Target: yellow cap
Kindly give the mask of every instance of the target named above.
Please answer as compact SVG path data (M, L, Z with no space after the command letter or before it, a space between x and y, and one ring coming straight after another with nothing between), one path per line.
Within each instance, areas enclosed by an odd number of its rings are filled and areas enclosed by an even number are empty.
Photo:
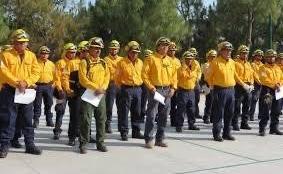
M277 56L277 52L275 50L271 49L267 50L265 53L265 57L276 57Z
M103 38L98 37L94 37L90 39L89 42L89 47L105 48L104 47L104 43L102 39Z
M86 41L81 41L78 46L78 51L84 51L88 50L88 43L90 42Z
M120 48L120 43L116 40L112 40L109 45L109 48L116 48L116 49Z
M217 51L213 49L211 50L209 50L206 54L206 58L211 57L216 57L217 55Z
M158 46L162 44L163 45L170 45L170 39L165 37L160 37L156 42L156 46Z
M225 41L218 44L218 52L225 49L226 50L233 50L233 47L231 43L227 41Z
M72 43L68 43L64 45L64 50L67 51L72 52L76 52L77 50L76 46Z
M22 29L18 29L14 31L11 35L11 39L14 43L16 41L19 42L28 42L29 40L29 35Z
M50 53L50 49L46 46L41 46L39 49L39 53L48 54Z
M130 41L125 47L125 51L127 52L131 51L138 52L138 54L141 50L139 43L135 41Z
M237 51L239 53L249 53L249 48L245 45L240 45Z
M189 51L187 51L183 53L182 58L185 59L194 59L195 58L195 54Z

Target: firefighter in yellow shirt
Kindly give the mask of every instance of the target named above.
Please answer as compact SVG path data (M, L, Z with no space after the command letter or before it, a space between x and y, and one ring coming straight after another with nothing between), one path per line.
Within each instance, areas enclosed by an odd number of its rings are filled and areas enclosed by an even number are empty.
M144 139L143 135L140 133L142 120L141 117L141 97L142 91L141 86L143 82L141 77L141 73L143 65L143 63L138 57L141 50L140 45L135 41L131 41L126 45L125 50L128 56L119 61L117 65L115 82L120 89L120 96L118 108L119 112L118 113L118 128L121 136L122 141L128 141L128 119L129 111L131 112L131 116L132 138Z
M180 60L175 56L177 49L176 43L174 42L170 42L169 49L167 55L170 57L175 69L175 71L177 71L181 65ZM172 96L171 101L170 118L170 122L172 127L175 127L176 125L176 119L177 115L176 117L177 107L177 98L176 93Z
M109 45L109 52L108 56L104 58L104 59L108 65L110 72L110 82L108 87L106 91L106 112L107 118L105 127L106 131L106 133L112 133L111 123L112 121L112 119L113 105L116 98L116 105L118 105L119 99L118 101L119 97L116 95L119 95L119 92L117 86L116 86L114 81L116 76L116 71L117 63L123 58L118 55L120 48L120 43L116 40L112 40Z
M78 75L79 67L81 60L86 59L86 58L88 54L87 45L88 45L88 41L81 41L78 46L78 49L76 53L76 57L75 57L69 61L68 62L66 66L66 71L64 71L62 78L62 87L65 92L66 92L67 96L68 103L70 116L68 131L68 136L69 140L68 145L73 146L75 146L75 140L79 135L79 121L80 109L81 97L83 90L79 83L79 79Z
M249 113L250 121L254 121L254 116L256 105L258 101L260 95L261 87L261 83L259 79L259 70L262 65L263 67L262 59L264 54L262 50L257 49L257 50L254 51L252 55L253 61L251 64L252 67L254 71L254 90L252 92L252 96L250 108ZM261 108L260 106L259 109Z
M216 50L210 50L206 55L207 62L203 65L202 71L204 76L205 88L209 91L206 91L205 106L204 111L203 122L206 124L212 123L212 117L211 119L212 114L211 113L212 109L213 97L213 90L211 90L209 89L208 80L209 67L214 58L216 58L217 54Z
M249 48L244 45L242 45L238 47L239 58L235 60L235 65L236 73L239 78L240 79L236 79L235 94L235 106L234 115L232 121L233 130L238 131L241 129L245 129L249 130L252 128L248 125L249 115L249 111L251 100L252 95L251 94L254 88L254 72L252 68L252 67L248 61ZM241 118L241 125L239 129L238 120L240 116Z
M283 53L279 53L276 59L277 64L279 68L282 72L283 74ZM282 115L283 101L283 99L279 99L281 100L280 103L280 115ZM283 83L283 79L282 77L282 81Z
M261 136L265 136L265 130L269 119L271 120L270 123L270 134L283 135L283 134L279 129L279 124L280 104L280 100L276 100L275 95L276 90L280 90L279 88L283 85L282 82L282 72L279 68L275 63L275 59L277 55L276 51L270 49L265 52L265 64L262 66L260 68L259 78L262 85L262 89L260 95L260 102L261 102L260 106L262 107L260 115L259 130L259 135Z
M55 65L55 75L56 73L55 80L55 84L54 95L57 99L55 107L56 114L56 118L55 127L53 130L54 135L53 139L58 140L62 131L61 127L62 123L62 120L65 113L66 105L67 102L66 97L66 92L63 90L64 82L62 79L64 74L68 71L67 66L71 60L75 58L77 50L77 47L72 43L68 43L64 45L64 49L61 58Z
M53 62L49 60L50 50L47 46L41 46L39 50L38 61L40 68L40 77L38 81L36 83L36 97L34 103L34 122L33 124L34 128L37 128L39 124L39 120L41 113L41 109L42 101L43 99L44 105L44 113L46 117L46 125L50 127L54 127L54 124L52 119L53 115L52 111L51 113L51 108L53 104L53 87L55 72L55 66Z
M155 118L158 113L157 126L157 130L155 144L157 146L163 147L167 147L167 145L164 141L165 135L165 130L168 114L169 116L170 108L171 98L177 88L177 73L174 74L174 66L171 62L171 58L167 56L168 49L170 42L169 38L162 37L157 40L156 45L156 52L151 55L144 63L142 73L142 77L143 81L147 87L150 92L148 102L147 109L147 113L145 127L145 134L144 132L145 140L145 148L153 148L153 138ZM166 98L163 104L160 103L153 98L156 92L160 93L160 94Z
M15 92L17 89L20 93L24 93L26 89L32 87L38 80L40 76L40 71L36 57L34 53L27 50L29 39L28 34L22 29L18 29L11 34L12 49L5 51L0 54L0 75L2 80L3 86L2 90L0 92L0 123L0 158L5 158L8 154L10 142L14 136L17 117L18 119L19 117L21 125L20 129L23 131L24 137L26 152L31 154L40 155L42 151L34 144L34 129L32 124L33 116L33 103L25 104L19 104L14 102L14 98Z
M89 52L88 57L84 60L81 61L79 71L79 81L81 86L87 89L94 91L93 95L101 95L101 94L105 95L107 87L108 87L110 79L110 72L107 64L104 60L100 58L101 49L104 47L103 40L98 37L94 37L89 40L88 48ZM87 102L83 101L81 103L81 111L79 123L80 123L80 135L79 139L80 143L80 153L83 154L87 153L87 149L86 146L89 141L91 124L92 118L94 115L96 124L96 146L98 151L104 152L108 151L104 143L105 135L106 110L105 96L103 96L100 101L97 107Z
M193 63L195 56L194 54L188 51L186 51L182 56L182 65L178 70L177 76L178 78L178 88L176 92L177 94L177 110L176 127L176 131L178 132L182 132L182 129L184 121L184 116L187 115L188 119L188 125L191 126L195 123L190 121L194 119L189 119L189 117L194 117L195 111L195 95L194 91L196 83L198 79L198 70L194 65L193 67Z
M235 62L231 58L231 53L233 49L232 44L226 41L225 41L218 44L218 56L210 63L208 82L212 89L213 87L213 107L212 111L213 119L213 129L212 129L214 140L221 142L225 139L226 140L236 140L231 134L231 123L232 117L234 113L235 97L234 87L236 83L235 79L236 73L235 66ZM221 138L221 130L223 126L223 134ZM222 121L224 118L224 128L222 122Z
M148 90L145 84L143 82L142 89L141 104L141 117L143 122L144 122L146 113L146 106L148 99ZM149 56L153 54L153 52L151 50L147 49L145 50L144 51L144 57L143 62L147 60L145 59L148 59Z

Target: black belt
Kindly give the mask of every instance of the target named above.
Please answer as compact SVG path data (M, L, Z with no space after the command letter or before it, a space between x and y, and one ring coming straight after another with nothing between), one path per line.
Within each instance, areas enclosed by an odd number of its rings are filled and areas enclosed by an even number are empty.
M36 85L52 85L53 83L54 82L43 83L37 82Z
M178 88L177 90L180 90L188 92L193 91L195 90L193 89L187 89L179 87Z
M234 87L235 86L225 87L215 85L214 84L213 89L219 90L217 89L233 89Z
M122 88L136 88L141 87L141 85L121 85Z
M169 86L155 86L156 89L169 89L171 87Z

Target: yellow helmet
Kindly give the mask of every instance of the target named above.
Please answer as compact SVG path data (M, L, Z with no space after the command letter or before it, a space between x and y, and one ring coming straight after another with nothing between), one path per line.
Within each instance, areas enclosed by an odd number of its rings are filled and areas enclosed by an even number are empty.
M125 51L127 52L131 51L138 52L138 54L141 50L139 43L135 41L130 41L125 47Z
M265 57L276 57L277 56L277 52L275 50L271 49L267 50L265 53Z
M50 49L46 46L41 46L39 49L39 53L48 54L50 54Z
M210 51L206 53L206 58L211 57L216 57L217 55L217 51L213 49L212 50L208 50Z
M64 49L67 53L68 51L71 52L76 52L77 50L76 44L75 46L73 43L68 43L64 45Z
M84 51L88 50L88 43L90 42L86 41L81 41L78 46L78 51Z
M231 43L227 41L225 41L218 44L218 52L225 49L228 50L233 50L233 47Z
M170 39L165 37L160 37L156 42L156 47L162 44L169 45L170 45Z
M112 40L109 45L109 48L114 48L119 49L120 47L120 43L116 40Z
M264 54L264 52L262 50L258 49L254 51L252 55L253 56L263 56Z
M240 45L237 51L239 52L237 53L249 53L249 48L245 45Z
M10 50L12 47L12 45L3 45L1 50L4 51Z
M104 43L102 39L103 38L98 37L94 37L90 39L89 42L89 47L105 48L104 47Z
M279 59L283 59L283 53L279 53L277 57Z
M169 49L171 51L176 51L177 49L176 43L174 42L170 42Z
M151 55L152 53L153 55L153 51L152 51L148 49L144 50L145 57L147 57Z
M14 31L11 35L11 41L16 42L14 41L23 42L28 42L29 40L29 35L22 29L18 29Z
M183 53L182 58L185 59L194 59L195 58L195 54L189 51L187 51Z

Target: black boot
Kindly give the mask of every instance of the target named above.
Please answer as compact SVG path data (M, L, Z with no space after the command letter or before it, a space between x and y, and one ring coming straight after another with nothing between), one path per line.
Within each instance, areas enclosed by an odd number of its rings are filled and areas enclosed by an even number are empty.
M240 129L241 128L242 129L251 130L252 128L247 124L249 123L241 123Z
M70 138L68 144L70 146L75 146L75 139L74 138Z
M276 128L272 129L271 128L269 134L282 135L283 135L283 132L280 131Z
M11 142L11 146L14 148L21 148L24 146L21 144L20 143L18 140L12 140Z
M87 149L85 145L80 144L79 150L80 148L80 154L86 154L87 153Z
M144 139L144 137L141 133L140 130L132 130L132 138L140 139Z
M37 155L41 155L42 152L43 151L36 146L34 145L30 146L27 146L26 149L25 153L27 153Z
M178 133L182 132L182 127L178 126L177 128L176 126L176 132L180 132Z
M128 136L126 132L121 132L121 140L124 141L128 141Z
M236 131L240 131L240 129L238 125L239 124L233 124L232 127L233 130Z
M6 158L9 150L8 144L7 146L4 146L0 147L0 158Z
M265 133L265 129L263 128L259 128L259 136L265 136L266 134Z
M98 146L97 144L97 150L101 152L107 152L108 151L107 147L103 144L99 144Z
M111 134L112 134L112 130L111 125L110 123L106 123L105 128L105 132Z
M235 141L235 138L230 134L226 135L224 135L221 137L225 140Z
M54 124L52 120L48 121L46 123L47 128L48 127L54 127Z
M90 137L89 143L96 143L96 139L91 136Z
M193 124L191 125L189 125L188 129L191 130L200 130L200 128Z

